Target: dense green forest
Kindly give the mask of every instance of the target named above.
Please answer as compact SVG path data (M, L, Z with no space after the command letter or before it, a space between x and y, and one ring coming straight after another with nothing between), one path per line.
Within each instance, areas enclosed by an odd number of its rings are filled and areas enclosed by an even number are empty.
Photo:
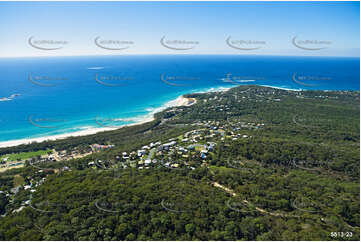
M240 86L225 92L206 93L185 95L197 99L197 103L191 106L173 107L156 114L154 122L86 136L0 149L0 155L51 149L62 150L86 147L91 144L113 144L114 148L89 155L83 158L41 165L41 169L28 163L24 168L9 170L0 174L0 191L9 191L16 187L15 183L22 183L17 192L0 193L0 215L0 240L360 240L360 204L360 147L360 119L359 92L335 91L289 91L257 86ZM200 130L198 145L213 142L216 146L202 159L195 150L186 156L174 153L153 154L154 159L184 161L188 166L172 169L159 162L142 169L138 166L119 166L126 161L115 158L124 152L128 153L152 142L167 142L171 139L183 140L186 133L195 130ZM34 190L24 189L24 185L34 184L38 184ZM98 162L103 161L103 165L89 166L89 162Z

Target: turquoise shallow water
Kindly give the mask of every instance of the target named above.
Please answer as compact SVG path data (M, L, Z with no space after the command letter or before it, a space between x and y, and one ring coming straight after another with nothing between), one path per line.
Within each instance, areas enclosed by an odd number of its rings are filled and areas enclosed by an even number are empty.
M148 117L172 100L183 94L208 90L212 88L229 87L248 84L263 85L292 89L345 90L360 90L360 65L359 58L292 57L238 56L207 56L170 55L168 56L123 56L101 57L67 57L45 58L5 58L0 60L0 141L40 137L73 132L93 128L110 127L134 123Z

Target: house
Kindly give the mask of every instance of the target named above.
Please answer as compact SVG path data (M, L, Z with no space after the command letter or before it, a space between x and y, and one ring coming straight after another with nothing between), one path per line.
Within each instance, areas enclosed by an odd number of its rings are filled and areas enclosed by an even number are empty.
M161 145L158 147L158 151L165 150L169 150L169 148L177 144L177 142L175 141L171 141L171 142L163 144L164 145Z
M128 152L123 152L122 154L122 158L125 159L129 159L129 157L127 153Z
M66 166L61 169L64 171L72 171L70 170L72 169L67 166Z
M179 150L181 153L186 153L188 150L183 147L180 147Z
M210 151L214 150L215 143L211 142L208 142L209 146L208 144L208 150Z
M144 163L146 166L150 164L151 164L151 160L150 159L146 159L144 162Z
M105 145L93 144L90 146L96 150L100 150L107 149L114 147L114 145Z
M137 156L138 154L138 157L140 157L146 154L146 151L144 150L139 150L136 152L138 152Z
M174 168L178 168L179 166L179 164L175 163L176 164L172 164L171 167Z
M175 141L171 141L171 142L163 144L163 146L166 146L171 147L177 144L177 142Z

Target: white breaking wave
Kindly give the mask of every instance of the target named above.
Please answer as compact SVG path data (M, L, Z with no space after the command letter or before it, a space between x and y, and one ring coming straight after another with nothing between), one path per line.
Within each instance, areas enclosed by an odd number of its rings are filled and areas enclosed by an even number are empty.
M93 70L100 70L106 68L104 67L89 67L86 69Z
M242 83L250 82L254 82L257 80L233 80L233 82Z
M267 85L260 85L260 86L272 88L277 89L291 91L304 91L304 89L293 89L284 87L280 87Z
M231 89L231 87L215 87L217 88L211 87L213 88L209 88L198 91L196 91L194 92L201 93L216 92L225 92Z
M14 99L16 97L21 95L19 94L15 93L17 94L13 94L8 97L6 97L0 98L0 101L10 101Z

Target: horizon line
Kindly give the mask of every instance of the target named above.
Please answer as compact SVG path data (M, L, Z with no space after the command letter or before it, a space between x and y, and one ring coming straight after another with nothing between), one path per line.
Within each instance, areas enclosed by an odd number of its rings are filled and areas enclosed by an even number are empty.
M348 56L334 55L336 56L328 55L288 55L266 54L210 54L200 54L178 53L173 53L171 54L104 54L96 55L98 54L82 55L70 55L42 56L37 55L35 56L0 56L0 59L19 58L46 58L67 57L109 57L130 56L183 56L261 56L266 57L264 56L285 57L314 57L335 58L356 58L360 59L360 56Z

